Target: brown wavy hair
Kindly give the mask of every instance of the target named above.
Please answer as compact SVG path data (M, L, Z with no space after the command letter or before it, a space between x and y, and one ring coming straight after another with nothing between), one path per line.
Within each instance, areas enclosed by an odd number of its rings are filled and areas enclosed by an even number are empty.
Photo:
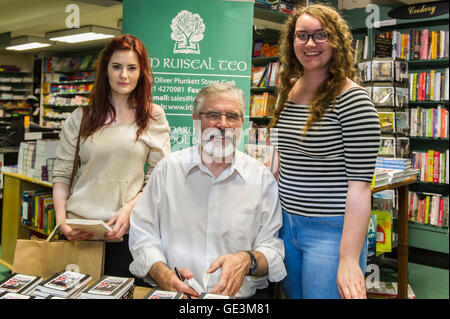
M351 45L353 38L347 23L333 7L322 4L315 4L298 8L296 12L288 19L282 32L280 40L280 53L281 69L279 74L278 95L278 99L274 115L269 125L269 129L275 126L289 98L289 94L295 83L296 79L300 78L304 75L304 71L303 67L298 60L295 54L293 41L297 19L303 14L307 14L319 20L322 25L324 30L330 35L328 43L333 50L333 54L328 66L329 76L319 87L313 95L311 104L309 105L310 114L305 125L302 130L304 137L307 132L316 122L320 121L330 105L334 106L346 83L347 78L354 79L356 74L354 63L354 50Z
M114 121L116 117L116 112L110 100L111 87L107 76L108 64L114 52L118 50L133 50L137 54L140 67L140 74L138 82L135 88L131 93L129 97L129 104L135 108L135 120L138 127L136 139L147 129L150 119L154 119L152 115L152 98L151 89L154 82L154 79L149 60L149 55L143 43L135 36L129 34L125 34L116 37L109 41L105 47L101 52L95 64L96 79L90 96L91 104L83 108L83 118L81 126L80 136L86 139L100 129ZM106 122L109 117L110 121Z

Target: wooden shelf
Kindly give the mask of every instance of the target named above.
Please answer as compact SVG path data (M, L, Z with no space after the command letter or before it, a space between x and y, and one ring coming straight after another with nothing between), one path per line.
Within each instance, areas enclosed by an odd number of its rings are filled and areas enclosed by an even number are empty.
M53 184L49 182L35 179L33 178L28 177L28 176L16 173L4 172L3 171L3 175L5 175L17 178L21 180L27 181L32 183L48 187L53 187Z
M32 234L41 233L43 232L30 227L23 225L20 220L21 212L21 208L22 192L28 190L41 190L48 191L52 189L52 185L51 183L35 179L16 173L3 172L4 185L3 194L4 198L3 200L1 246L1 258L0 263L6 267L11 269L13 264L17 239L29 239Z
M414 175L412 176L410 176L404 180L400 182L393 184L389 184L378 187L373 189L371 193L375 193L389 189L392 189L407 185L414 183L417 181L417 177Z

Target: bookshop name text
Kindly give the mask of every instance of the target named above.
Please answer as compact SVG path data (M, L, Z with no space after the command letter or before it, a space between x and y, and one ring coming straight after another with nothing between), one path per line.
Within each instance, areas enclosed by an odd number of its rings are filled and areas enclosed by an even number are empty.
M238 71L242 72L247 70L249 65L244 61L232 61L219 59L214 63L211 57L205 59L194 59L172 58L151 58L151 67L155 69L161 67L165 69L174 69L197 70L215 70L217 69L221 71Z

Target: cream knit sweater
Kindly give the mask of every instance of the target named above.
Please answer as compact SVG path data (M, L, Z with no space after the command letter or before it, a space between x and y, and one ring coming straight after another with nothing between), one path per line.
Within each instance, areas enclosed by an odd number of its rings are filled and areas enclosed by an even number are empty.
M66 204L66 209L69 218L78 217L92 219L110 220L119 208L131 201L144 186L158 161L170 152L169 126L163 111L158 114L154 114L155 120L151 120L148 129L136 140L137 124L133 123L107 127L102 128L87 139L80 139L80 166L74 181L73 191ZM53 172L53 182L60 182L69 185L82 113L80 109L76 109L65 122L60 137L60 141L56 153L56 159ZM143 172L146 161L148 165L147 172Z

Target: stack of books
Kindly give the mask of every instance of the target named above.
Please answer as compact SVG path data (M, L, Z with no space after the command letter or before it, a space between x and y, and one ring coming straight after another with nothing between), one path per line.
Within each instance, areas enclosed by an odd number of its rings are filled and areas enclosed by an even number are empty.
M21 294L10 292L5 291L0 293L0 299L34 299L34 297L22 294Z
M43 279L39 276L32 276L18 273L14 273L9 276L0 282L0 292L9 292L19 294L26 294L34 289Z
M87 284L91 279L91 275L73 272L64 270L57 273L46 280L37 286L32 295L36 297L49 298L53 296L58 297L69 298L74 299L78 298L82 290L86 288Z
M412 163L410 159L402 158L396 158L378 157L376 163L374 175L374 179L373 188L381 187L381 186L398 183L406 179L411 176L417 175L421 172L417 169L412 168Z
M81 299L132 299L134 290L134 278L119 277L109 276L105 275L93 284L90 286L85 288L81 293Z

